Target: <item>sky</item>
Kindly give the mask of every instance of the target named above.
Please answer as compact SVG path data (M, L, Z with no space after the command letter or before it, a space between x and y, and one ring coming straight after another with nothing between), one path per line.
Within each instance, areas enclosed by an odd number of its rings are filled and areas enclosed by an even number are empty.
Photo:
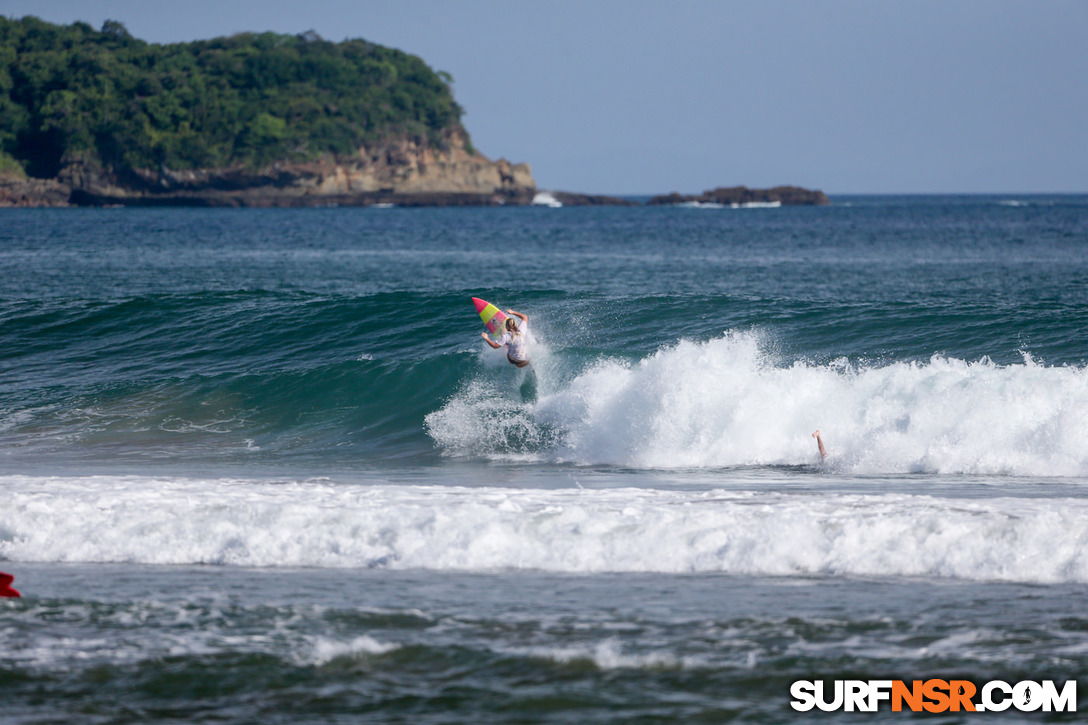
M121 21L135 37L158 43L190 41L247 31L297 33L313 30L328 40L359 38L408 52L454 77L454 96L466 112L462 120L478 149L490 157L530 163L539 188L600 194L696 193L719 186L792 184L834 193L1021 193L1088 192L1088 3L1084 0L627 0L184 0L0 0L0 14L14 19L31 14L54 23Z

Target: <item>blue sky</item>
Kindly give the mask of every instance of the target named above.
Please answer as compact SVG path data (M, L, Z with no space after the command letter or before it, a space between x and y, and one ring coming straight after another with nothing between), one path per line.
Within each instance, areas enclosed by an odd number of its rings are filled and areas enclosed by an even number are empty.
M355 36L410 52L455 78L454 90L475 145L488 156L529 162L541 188L612 194L697 192L718 186L795 184L834 193L1088 192L1088 3L1081 0L764 0L758 1L528 0L308 0L189 0L169 3L146 0L0 0L0 13L11 18L31 14L53 22L120 20L136 37L155 42L185 41L246 31L317 32L331 41Z

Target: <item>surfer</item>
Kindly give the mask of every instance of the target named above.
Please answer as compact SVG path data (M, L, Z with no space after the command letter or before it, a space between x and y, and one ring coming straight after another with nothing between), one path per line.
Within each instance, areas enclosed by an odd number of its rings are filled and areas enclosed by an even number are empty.
M812 433L812 437L816 439L818 445L821 458L825 458L827 456L827 452L824 445L822 441L821 434L819 429Z
M511 316L506 319L504 333L498 342L492 340L486 332L480 334L492 349L499 349L505 345L507 349L507 356L509 362L519 368L529 365L529 360L527 356L527 345L528 317L523 314L509 309L505 311ZM517 317L520 321L513 319Z

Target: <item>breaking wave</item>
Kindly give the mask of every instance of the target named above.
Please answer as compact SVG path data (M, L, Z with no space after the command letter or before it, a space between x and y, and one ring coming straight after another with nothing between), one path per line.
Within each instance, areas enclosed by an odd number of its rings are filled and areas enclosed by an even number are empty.
M830 453L825 464L835 470L863 474L934 473L1029 476L1088 476L1088 371L1082 366L1045 367L1025 352L1022 363L1002 366L983 358L974 362L939 356L923 361L864 364L841 360L821 365L802 360L783 365L758 333L731 333L703 343L682 341L636 362L602 358L558 386L541 383L541 396L527 403L475 383L467 386L426 419L427 432L448 456L516 457L584 465L613 465L642 468L675 468L815 464L820 459L810 433L821 428Z

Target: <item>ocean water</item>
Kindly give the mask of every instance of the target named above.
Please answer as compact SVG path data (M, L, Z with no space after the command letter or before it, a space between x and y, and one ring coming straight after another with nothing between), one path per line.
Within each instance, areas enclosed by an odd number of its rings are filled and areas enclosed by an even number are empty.
M1075 680L1088 684L1088 197L1083 196L836 197L830 207L758 209L615 208L198 210L194 209L4 210L0 217L0 570L14 574L24 598L0 600L0 722L59 722L784 722L802 717L790 707L792 681L851 679ZM482 342L472 295L530 315L533 366L518 371ZM902 720L886 706L878 714L820 713L825 721ZM985 720L1076 718L1011 710ZM811 432L820 429L829 454L822 460Z

